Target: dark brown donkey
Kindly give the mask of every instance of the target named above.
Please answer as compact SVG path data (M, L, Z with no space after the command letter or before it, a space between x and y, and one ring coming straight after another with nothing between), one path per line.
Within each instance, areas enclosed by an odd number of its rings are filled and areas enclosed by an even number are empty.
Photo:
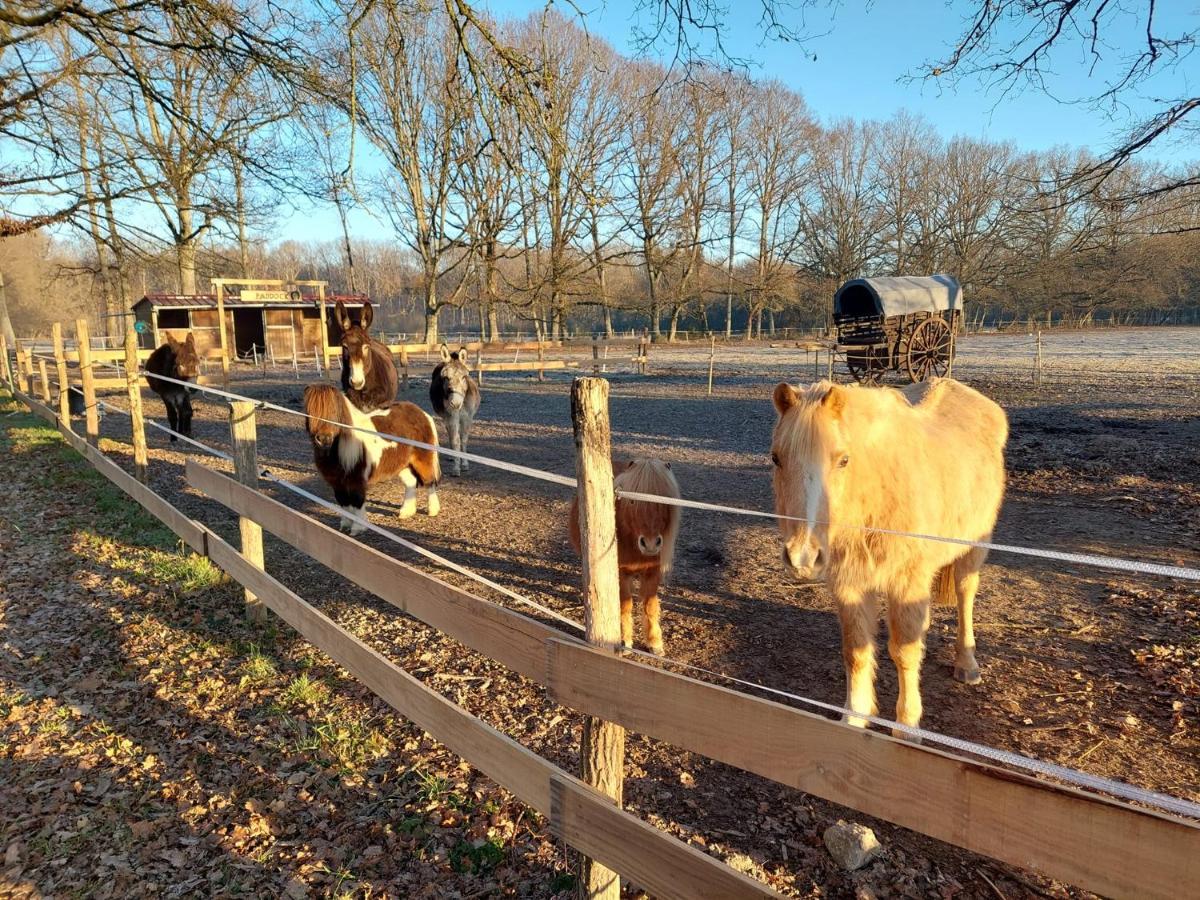
M385 408L395 401L399 383L398 374L390 352L385 345L369 337L368 330L373 319L373 311L370 302L364 304L358 325L353 322L342 301L336 303L336 317L341 330L342 363L341 382L343 391L352 404L361 411L368 413Z
M168 332L167 343L157 348L146 361L145 370L149 387L163 399L171 430L190 437L193 412L190 397L193 389L151 376L158 375L181 381L187 381L199 375L199 361L193 334L189 333L183 342L178 341ZM178 439L172 433L170 440L174 442Z

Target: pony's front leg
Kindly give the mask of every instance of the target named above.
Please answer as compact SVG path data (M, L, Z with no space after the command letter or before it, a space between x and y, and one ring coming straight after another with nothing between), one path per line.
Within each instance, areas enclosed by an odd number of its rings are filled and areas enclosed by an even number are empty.
M920 692L920 670L925 650L925 636L928 628L930 599L926 591L888 598L889 636L889 653L897 669L899 689L896 711L896 722L916 728L922 715L922 702ZM905 737L904 732L894 729L894 737Z
M459 439L460 443L458 448L461 452L466 453L468 445L469 435L473 420L470 416L463 412L461 415L461 419L459 431ZM469 460L462 459L462 468L463 472L469 472Z
M460 413L454 412L446 419L449 445L452 451L461 451L461 432ZM460 476L463 470L463 459L456 453L453 458L453 475Z
M631 573L621 571L619 575L620 585L621 631L622 645L626 648L633 648L633 621L632 617L633 599L633 587L635 576Z
M875 688L875 638L877 626L877 604L873 594L835 593L842 633L842 648L846 677L846 692L845 707L858 715L844 715L844 722L857 727L865 727L867 723L862 715L875 715L877 711Z
M427 514L431 517L436 517L440 511L440 500L438 495L436 483L430 483L427 489Z
M362 484L353 484L347 485L348 504L346 509L358 519L348 519L350 535L358 536L368 530L359 520L366 518L365 510L366 486L363 482Z
M402 520L415 515L417 506L416 497L417 479L411 468L407 467L399 473L399 478L405 489L405 498L398 515Z
M647 647L652 653L660 656L665 652L660 624L660 602L657 594L661 579L661 570L656 567L642 575L640 593L643 599L643 632Z
M179 413L177 404L173 396L164 396L164 403L168 420L168 424L172 432L179 432ZM177 442L176 434L172 433L169 437L170 442Z
M958 608L958 628L954 674L955 679L966 684L975 684L981 682L981 676L975 655L975 638L973 624L973 606L979 583L979 569L987 552L975 548L956 563L954 571Z
M350 509L350 493L340 486L335 486L334 491L335 499L338 506L345 510ZM352 524L351 520L344 514L339 517L339 530L344 531L349 531Z
M192 424L193 410L189 394L184 392L180 406L179 419L180 425L179 432L187 437L192 435Z

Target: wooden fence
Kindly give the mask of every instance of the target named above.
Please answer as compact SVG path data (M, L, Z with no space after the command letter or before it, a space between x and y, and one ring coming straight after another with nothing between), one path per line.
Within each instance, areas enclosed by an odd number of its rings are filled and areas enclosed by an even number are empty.
M393 606L544 687L555 701L616 729L626 728L932 837L1106 895L1120 897L1200 897L1200 828L1196 823L849 726L808 712L633 661L407 565L259 492L243 470L236 479L189 459L185 475L190 486ZM56 428L93 467L247 589L247 602L265 605L409 719L548 818L551 832L595 861L594 874L612 870L660 897L775 897L771 889L620 809L618 770L616 795L608 796L464 711L346 631L264 570L260 544L239 550L141 483L72 430L68 420L14 382L6 351L0 369L20 401ZM606 408L584 402L591 379L580 379L573 390L579 465L605 451ZM585 548L587 597L588 637L596 640L591 622L611 600L597 573L616 561ZM230 423L241 444L239 471L253 462L253 436L244 423L253 410L236 403ZM583 503L611 504L611 473L607 500L584 483L605 483L602 464L580 487ZM590 879L591 896L613 897L617 879ZM609 777L592 778L611 792Z

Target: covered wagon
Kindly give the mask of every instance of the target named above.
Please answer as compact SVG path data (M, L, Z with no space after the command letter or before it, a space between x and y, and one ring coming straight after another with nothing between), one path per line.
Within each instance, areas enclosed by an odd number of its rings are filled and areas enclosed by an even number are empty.
M962 319L962 291L956 280L948 275L900 276L853 279L842 285L834 296L833 318L837 333L837 351L844 355L850 373L860 382L877 383L887 371L903 371L913 383L949 373L954 350L954 340Z

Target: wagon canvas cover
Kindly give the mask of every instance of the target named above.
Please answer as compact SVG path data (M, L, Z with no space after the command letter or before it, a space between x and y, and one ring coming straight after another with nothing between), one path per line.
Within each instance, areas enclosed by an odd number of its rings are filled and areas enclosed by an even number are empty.
M962 308L962 291L956 280L948 275L927 276L896 276L853 279L845 283L834 296L834 314L844 316L896 316L920 312L957 310Z

